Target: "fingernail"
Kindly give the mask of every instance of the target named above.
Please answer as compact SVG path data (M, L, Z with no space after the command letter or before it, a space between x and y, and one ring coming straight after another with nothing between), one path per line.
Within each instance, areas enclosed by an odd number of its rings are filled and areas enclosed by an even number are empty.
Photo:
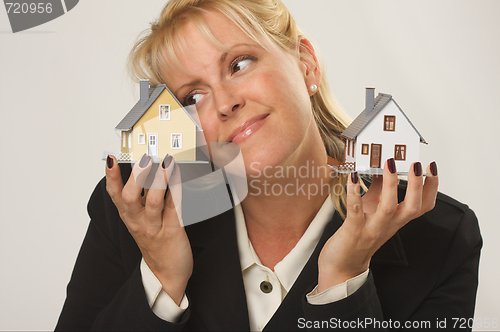
M436 162L432 162L430 165L430 169L432 176L437 176L438 173L437 166Z
M148 164L151 158L151 157L146 154L144 154L141 159L139 163L139 167L142 168L146 167Z
M358 173L359 172L352 172L351 175L351 180L353 184L357 184L359 180Z
M422 164L419 162L415 162L413 168L415 176L419 177L420 176L422 175Z
M106 159L108 169L111 169L112 168L114 163L112 158L108 155L107 157L107 161Z
M167 154L163 160L162 163L162 168L165 169L169 166L172 161L173 157L171 155Z
M396 173L396 167L394 158L389 158L387 161L387 165L390 172L391 173L393 174Z

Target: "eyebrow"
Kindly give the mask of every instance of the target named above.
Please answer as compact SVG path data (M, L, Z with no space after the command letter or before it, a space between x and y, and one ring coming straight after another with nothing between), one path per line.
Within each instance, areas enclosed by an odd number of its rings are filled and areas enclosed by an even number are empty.
M256 45L254 45L246 43L240 43L231 46L227 48L227 52L224 52L221 57L219 61L219 65L221 65L225 62L227 57L231 51L232 51L236 48L242 46L256 47Z
M231 51L232 51L236 48L242 46L248 46L252 47L261 48L261 46L259 45L254 45L246 43L240 43L231 46L227 48L228 51L223 53L220 58L219 61L219 65L221 65L226 61L227 57ZM183 85L177 89L173 94L177 95L179 90L183 89L185 87L201 84L201 80L197 79L195 80L190 82Z
M229 53L227 52L226 52L220 57L219 64L220 65L221 65L225 62L227 57Z

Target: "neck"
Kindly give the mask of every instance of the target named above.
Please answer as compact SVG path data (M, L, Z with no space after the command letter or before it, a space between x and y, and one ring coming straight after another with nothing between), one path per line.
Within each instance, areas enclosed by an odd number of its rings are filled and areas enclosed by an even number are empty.
M279 166L269 169L258 178L249 178L249 193L242 203L249 238L257 254L264 265L273 268L275 264L283 259L295 246L302 236L328 196L334 183L333 179L334 174L326 165L326 152L321 144L320 153L313 151L305 158L301 158L299 162L293 162L291 166Z

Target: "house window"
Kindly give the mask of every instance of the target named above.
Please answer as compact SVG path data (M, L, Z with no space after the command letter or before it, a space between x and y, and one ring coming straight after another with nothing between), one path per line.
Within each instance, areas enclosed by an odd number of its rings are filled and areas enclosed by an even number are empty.
M363 155L368 155L369 153L369 145L367 144L362 144L362 148L361 153Z
M122 132L122 145L124 149L126 146L126 132Z
M138 144L143 145L145 144L145 134L138 134Z
M171 136L171 148L174 149L182 149L182 134L178 133L172 133Z
M395 150L394 159L397 160L406 160L406 145L395 145Z
M170 105L159 105L159 120L170 120Z
M395 116L385 116L384 119L384 131L395 131Z
M128 135L128 148L132 148L132 134L131 131Z

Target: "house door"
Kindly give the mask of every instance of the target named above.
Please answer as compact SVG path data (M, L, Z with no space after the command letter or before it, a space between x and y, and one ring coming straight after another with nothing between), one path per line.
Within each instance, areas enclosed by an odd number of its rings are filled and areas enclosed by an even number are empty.
M158 157L158 134L148 134L148 155L152 157Z
M380 144L372 144L371 147L370 167L371 168L380 168L381 164L381 153L382 145Z

